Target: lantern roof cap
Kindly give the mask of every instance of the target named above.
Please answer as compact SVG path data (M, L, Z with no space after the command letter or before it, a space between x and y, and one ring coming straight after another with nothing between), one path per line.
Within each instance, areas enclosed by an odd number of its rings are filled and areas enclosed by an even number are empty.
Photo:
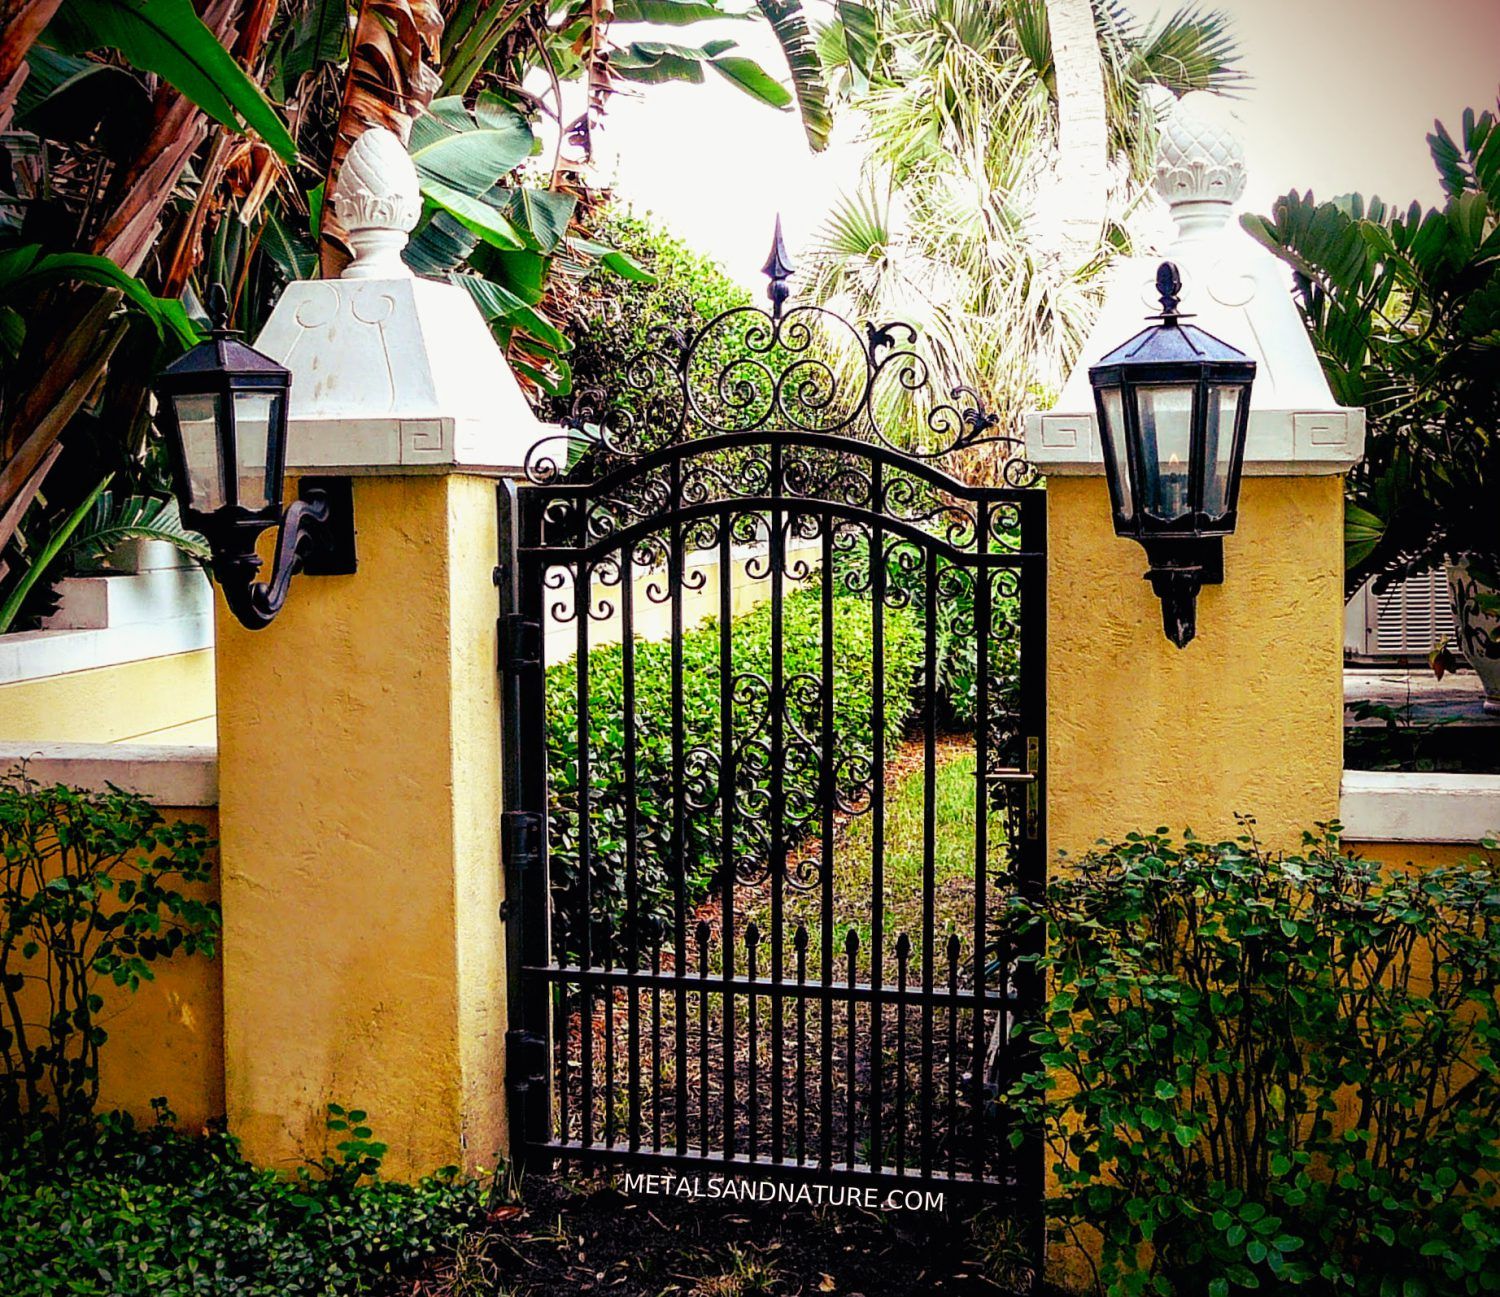
M221 373L227 371L242 375L264 375L286 379L288 375L284 367L271 358L240 340L239 331L228 327L229 305L227 293L221 284L214 283L208 291L207 307L211 322L210 336L165 367L161 376L165 378L180 378Z
M1204 330L1174 318L1142 331L1095 362L1094 368L1119 365L1227 363L1234 364L1254 363L1248 355Z
M230 331L216 329L209 339L195 346L163 369L162 378L174 378L228 371L244 374L285 375L287 371L279 363L242 341Z

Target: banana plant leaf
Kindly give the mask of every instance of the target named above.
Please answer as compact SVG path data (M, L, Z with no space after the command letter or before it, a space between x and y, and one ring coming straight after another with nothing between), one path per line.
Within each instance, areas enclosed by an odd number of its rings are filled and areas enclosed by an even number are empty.
M67 0L45 32L47 41L72 55L96 49L116 49L134 67L160 76L216 121L237 132L252 128L285 162L296 158L296 146L283 120L259 88L197 15L189 0Z
M53 282L74 279L120 290L129 302L151 321L160 338L172 337L184 348L194 345L201 336L179 301L156 297L146 286L107 258L85 253L45 253L39 245L32 244L0 252L0 305L12 301L26 290Z
M610 69L620 79L647 84L661 84L674 81L700 84L705 80L704 67L710 68L757 99L778 109L790 107L793 95L753 60L728 52L738 47L734 41L720 39L707 42L700 48L665 42L638 41L612 54Z
M116 162L130 156L144 140L150 127L151 99L143 82L127 69L78 57L38 45L26 55L29 71L17 95L16 126L45 139L66 143L88 143Z

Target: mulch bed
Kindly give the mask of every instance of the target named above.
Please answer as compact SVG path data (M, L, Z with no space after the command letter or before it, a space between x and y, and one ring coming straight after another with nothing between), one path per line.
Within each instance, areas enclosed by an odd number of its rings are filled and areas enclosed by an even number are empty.
M943 1214L879 1213L826 1208L759 1207L648 1196L626 1197L612 1177L535 1176L523 1184L521 1205L497 1209L490 1227L407 1291L410 1297L442 1297L481 1293L519 1297L550 1297L586 1293L625 1297L802 1297L902 1297L935 1294L1009 1295L1023 1290L1027 1277L1015 1251L1002 1243L1006 1228L995 1215L951 1208Z

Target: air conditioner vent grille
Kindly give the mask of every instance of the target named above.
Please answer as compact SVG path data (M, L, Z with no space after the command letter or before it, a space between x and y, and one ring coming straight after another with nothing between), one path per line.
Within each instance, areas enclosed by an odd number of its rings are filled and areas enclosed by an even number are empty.
M1446 573L1440 569L1413 576L1391 587L1378 597L1375 648L1378 653L1426 655L1434 646L1453 635L1453 615Z

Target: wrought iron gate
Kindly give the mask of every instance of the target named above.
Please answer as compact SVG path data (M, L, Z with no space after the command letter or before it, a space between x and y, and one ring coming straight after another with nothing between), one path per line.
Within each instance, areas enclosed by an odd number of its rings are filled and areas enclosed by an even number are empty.
M785 308L785 275L772 257L772 311L735 310L633 362L613 406L594 401L528 459L526 483L501 488L502 655L507 733L505 832L511 983L508 1073L516 1152L530 1161L567 1157L776 1179L940 1187L1039 1201L1040 1154L1028 1138L1016 1144L1001 1095L1023 1048L1010 1027L1040 991L1027 963L995 924L1004 891L1044 880L1044 497L1012 444L990 451L1004 485L971 487L942 469L940 457L1003 439L967 389L933 402L907 326L857 329L820 308ZM881 429L892 418L918 433L896 440Z

